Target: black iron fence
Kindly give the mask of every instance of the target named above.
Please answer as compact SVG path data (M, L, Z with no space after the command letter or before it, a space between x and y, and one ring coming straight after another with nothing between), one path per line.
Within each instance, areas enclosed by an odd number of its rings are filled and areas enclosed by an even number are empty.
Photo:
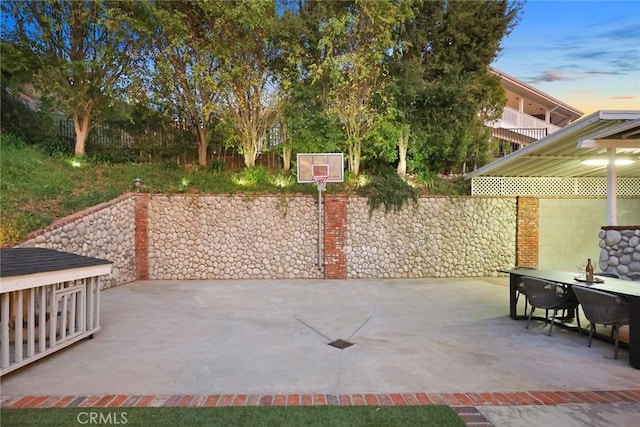
M198 145L197 140L185 122L134 123L127 121L109 121L94 123L91 128L86 143L86 153L104 160L116 162L136 161L145 162L173 162L181 164L198 164ZM209 162L216 161L224 163L227 168L238 168L244 166L244 160L235 147L226 147L223 142L213 141L209 143L207 155ZM61 138L72 148L75 144L75 128L72 120L59 120L59 129ZM256 163L271 168L280 167L281 163L280 156L276 153L262 153ZM273 150L274 138L268 138L264 147Z

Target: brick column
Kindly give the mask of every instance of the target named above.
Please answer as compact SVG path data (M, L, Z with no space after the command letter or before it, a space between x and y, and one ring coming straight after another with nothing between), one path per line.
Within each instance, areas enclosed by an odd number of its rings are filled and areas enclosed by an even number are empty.
M525 197L519 196L517 199L517 219L516 242L516 266L538 267L539 259L539 199L532 197Z
M147 280L149 275L148 254L148 195L139 193L135 195L135 260L136 276L138 280Z
M330 196L324 195L324 275L325 279L346 279L347 275L346 242L347 232L347 198L344 196Z

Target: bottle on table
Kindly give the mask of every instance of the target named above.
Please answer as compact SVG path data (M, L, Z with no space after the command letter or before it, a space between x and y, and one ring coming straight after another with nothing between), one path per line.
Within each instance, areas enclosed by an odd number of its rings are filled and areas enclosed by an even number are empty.
M585 269L586 275L586 280L591 282L592 281L594 280L594 269L590 259L588 259L587 264Z

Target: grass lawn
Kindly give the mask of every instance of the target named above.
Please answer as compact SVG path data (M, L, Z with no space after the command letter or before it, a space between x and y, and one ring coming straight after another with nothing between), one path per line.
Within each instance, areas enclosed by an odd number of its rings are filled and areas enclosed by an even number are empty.
M392 426L430 426L445 427L466 425L449 406L429 405L422 406L388 407L362 406L278 407L183 408L57 408L35 409L3 409L0 413L0 423L3 427L16 426L38 427L43 426L116 425L153 427L202 426L332 426L373 426L377 427Z

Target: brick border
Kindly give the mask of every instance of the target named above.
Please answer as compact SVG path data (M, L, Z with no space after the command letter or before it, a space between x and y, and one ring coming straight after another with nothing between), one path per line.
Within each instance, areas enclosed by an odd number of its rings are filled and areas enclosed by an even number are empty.
M494 425L479 411L478 407L487 406L553 406L567 404L597 404L640 403L640 388L629 390L573 391L488 392L484 393L423 393L343 394L339 395L323 394L276 394L254 395L241 394L199 395L182 394L172 395L130 395L80 396L36 396L0 397L0 408L8 409L73 408L78 407L87 408L176 407L189 407L194 408L211 407L260 406L285 406L290 407L313 406L404 406L447 405L452 408L465 424L470 427L490 427Z
M41 396L34 395L13 397L5 396L1 397L0 407L8 409L62 407L118 408L131 407L219 407L242 406L400 406L447 405L456 409L461 414L475 412L467 409L471 407L494 406L553 406L567 404L595 404L640 403L640 389L624 390L574 391L487 392L483 393L401 393L319 394L307 393L250 395L246 394L193 395L187 394L163 395Z

